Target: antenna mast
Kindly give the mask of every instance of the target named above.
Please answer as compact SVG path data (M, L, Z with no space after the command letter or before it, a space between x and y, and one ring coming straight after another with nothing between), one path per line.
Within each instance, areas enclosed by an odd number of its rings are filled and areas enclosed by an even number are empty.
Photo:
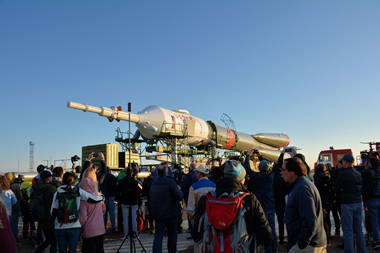
M29 167L32 172L34 168L34 147L35 143L31 141L29 141Z

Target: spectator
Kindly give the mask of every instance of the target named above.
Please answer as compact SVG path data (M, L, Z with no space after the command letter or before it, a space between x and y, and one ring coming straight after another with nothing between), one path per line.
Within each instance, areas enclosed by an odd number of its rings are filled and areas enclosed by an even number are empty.
M333 215L335 230L335 236L340 236L341 229L340 209L341 211L338 191L336 185L337 175L341 168L341 162L339 162L336 167L331 167L330 171L331 179L332 190L331 199L331 211Z
M32 186L31 182L25 181L21 184L21 190L22 200L20 204L21 206L21 211L23 219L23 230L22 234L24 239L27 239L29 233L29 238L32 239L33 232L36 230L35 225L31 218L29 207L29 202L31 194L31 190Z
M88 193L80 188L76 187L72 187L75 180L74 176L72 172L67 172L63 175L63 179L62 181L63 185L59 187L54 195L50 213L55 217L54 224L58 247L60 253L65 253L67 252L72 253L76 252L77 244L79 240L81 225L79 221L79 216L80 200L85 200L92 203L103 201L104 197L102 196L98 196ZM86 174L84 174L85 178Z
M255 196L249 194L243 198L243 205L247 212L244 216L246 227L241 229L247 231L250 239L247 240L250 253L251 252L255 252L256 241L260 244L271 245L273 241L272 232L263 210L259 202ZM223 167L224 174L223 179L217 182L214 196L217 198L231 198L234 196L238 196L247 191L244 186L246 172L240 162L232 160L224 163L222 167ZM209 243L204 236L204 232L203 223L201 219L206 211L206 205L207 197L203 196L199 202L195 214L195 223L194 228L201 228L194 231L193 237L195 241L203 240L203 244L205 245ZM241 231L237 231L239 236ZM256 240L252 239L254 236Z
M11 227L8 216L7 208L2 198L2 188L0 185L0 237L2 241L1 242L1 248L2 252L13 253L17 253L16 241L12 233Z
M99 222L103 217L105 213L106 209L104 202L93 203L89 203L81 199L80 209L80 213L79 218L83 229L82 234L83 239L82 250L83 253L104 253L103 238L104 233L105 235L105 227L103 223ZM92 177L84 177L80 183L80 187L85 191L94 195L100 196L101 194L95 191L95 183Z
M13 206L17 204L17 199L14 193L10 188L10 182L6 176L0 175L0 186L2 189L2 199L6 206L7 210L12 231L13 235L17 241L17 235L16 233L18 224L13 222L15 221L15 220L12 215Z
M19 233L18 227L19 219L21 215L21 204L23 201L23 199L21 191L21 185L23 182L23 177L24 176L20 175L16 178L14 177L12 181L11 179L11 183L10 187L16 196L17 202L16 204L12 206L12 219L11 224L14 224L14 235L16 239L17 242L19 242L18 235L18 231Z
M198 202L202 196L206 195L209 192L214 192L215 190L215 183L208 179L206 176L208 174L208 170L207 167L202 164L200 164L196 169L195 167L196 176L198 181L196 182L190 187L187 208L190 219L190 223L191 221L193 225L194 223L194 214L197 207ZM198 242L195 242L194 247L194 252L201 252L202 250L202 244Z
M155 226L155 233L153 245L153 253L162 253L162 240L166 229L168 237L168 253L176 253L177 235L177 225L179 212L178 207L178 203L183 197L183 193L178 188L173 178L167 177L168 169L167 165L161 164L157 169L158 178L152 183L149 195L150 195L152 215L156 223Z
M259 164L259 172L252 171L250 166L249 159L252 151L249 151L247 154L246 160L244 164L246 171L250 176L250 183L249 188L259 201L263 209L272 231L273 241L272 245L265 246L265 253L276 253L278 248L276 231L275 224L275 205L274 192L273 187L274 175L268 161L262 158L258 158L261 160Z
M55 167L55 169L54 167L52 171L53 173L53 184L57 187L61 186L62 184L63 172L63 168L61 167Z
M112 232L116 232L115 213L115 204L116 184L116 177L112 174L110 170L106 171L106 175L102 185L101 184L100 189L101 193L105 196L105 201L106 211L104 215L104 224L106 228L107 226L107 222L108 214L110 219L112 230Z
M285 223L287 228L288 240L287 248L290 253L299 252L326 252L327 241L326 238L326 234L323 227L323 213L321 199L317 189L313 183L308 179L306 179L307 173L307 167L301 159L296 157L286 159L283 164L282 176L283 176L285 182L291 184L291 188L286 205L285 216Z
M373 240L373 248L376 249L380 247L379 221L380 209L380 161L372 156L367 161L365 164L365 170L363 174L363 195L368 208L368 211L370 215L370 222L372 230Z
M181 190L184 196L184 203L187 204L188 202L188 198L189 192L191 185L195 183L197 181L196 174L194 169L200 165L200 160L198 159L196 159L192 161L189 168L189 172L185 175L182 178L181 186ZM190 218L188 215L188 221L190 232L192 229L192 224L190 220Z
M50 253L56 252L56 240L54 230L54 218L51 216L49 211L51 206L54 195L56 191L56 187L52 183L52 175L50 170L45 170L40 173L40 179L33 187L33 195L42 195L43 199L44 206L43 208L45 211L46 216L43 220L39 220L39 226L45 236L45 240L37 248L35 252L42 252L50 245Z
M353 168L354 159L352 155L347 154L342 158L343 168L339 173L337 177L337 188L339 193L341 206L341 217L345 252L354 252L354 232L356 235L357 251L360 253L365 253L366 251L365 241L362 230L363 212L363 205L361 192L362 190L362 179L361 175L357 170Z
M151 203L149 195L150 189L153 182L153 175L152 173L148 176L150 177L145 178L143 182L142 192L142 196L145 197L146 197L147 201L146 200L147 212L145 217L148 222L148 224L150 233L154 234L154 225L153 218L151 212Z
M41 164L37 166L37 171L38 175L32 179L32 186L34 185L39 181L40 177L40 173L44 170L45 170L45 166Z
M324 226L327 237L327 243L329 244L331 241L331 225L330 216L331 204L332 192L331 177L329 172L324 164L318 164L315 170L314 179L314 183L318 190L321 198L322 203L323 213Z
M137 210L140 203L141 205L141 188L138 182L135 177L134 170L129 168L125 169L126 176L120 180L117 186L117 191L118 199L122 205L123 221L124 226L123 227L125 235L129 235L130 232L137 232ZM131 209L131 216L132 226L130 229L129 225L130 207Z

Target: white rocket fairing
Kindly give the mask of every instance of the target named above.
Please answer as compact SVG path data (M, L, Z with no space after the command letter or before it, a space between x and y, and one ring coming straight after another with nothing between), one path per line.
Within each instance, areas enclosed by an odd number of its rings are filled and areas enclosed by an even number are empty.
M264 158L275 162L280 154L279 149L289 144L289 137L285 134L262 134L251 135L229 129L190 115L188 111L182 110L173 111L157 106L150 106L135 114L121 111L121 108L96 107L69 101L68 107L85 111L93 112L105 117L112 121L113 119L128 121L134 122L143 137L148 139L166 137L178 138L180 143L192 146L207 145L209 144L214 145L218 148L239 151L246 151L252 149L258 149Z

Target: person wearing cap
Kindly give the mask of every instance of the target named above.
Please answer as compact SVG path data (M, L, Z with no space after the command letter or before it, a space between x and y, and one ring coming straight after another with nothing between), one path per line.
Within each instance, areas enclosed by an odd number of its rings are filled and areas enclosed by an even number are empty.
M187 205L187 210L189 218L190 221L193 226L194 223L194 213L197 206L197 204L200 198L208 193L208 192L215 191L215 183L208 179L207 176L209 172L207 167L205 165L201 164L199 166L195 168L196 177L198 181L191 185L190 190L189 188L189 193ZM200 243L195 242L194 247L194 252L201 252L202 246Z
M353 167L354 159L351 154L345 154L342 160L343 167L338 174L336 182L341 206L341 219L344 243L344 251L349 253L354 252L354 233L356 233L357 252L362 253L366 252L366 248L365 241L362 229L363 213L362 188L362 175Z
M272 231L266 217L261 205L255 195L250 194L243 198L243 204L247 211L244 217L246 221L248 233L254 235L258 244L265 245L271 245L273 241ZM219 198L227 194L228 196L232 194L234 195L239 193L248 192L248 190L244 187L246 172L244 168L239 161L233 160L229 160L222 165L223 171L223 178L216 183L215 194L217 198ZM200 224L199 223L206 210L206 196L202 196L195 211L194 220L194 227L198 228ZM194 241L202 240L203 236L203 229L192 232ZM253 239L250 248L250 252L255 252L256 244Z
M321 199L318 191L314 184L310 180L306 178L307 172L306 166L300 158L294 157L285 160L282 166L282 171L281 173L285 182L289 183L291 188L289 193L285 211L285 221L288 237L288 245L287 243L288 252L292 253L299 252L326 252L327 242L326 234L323 225L323 212Z

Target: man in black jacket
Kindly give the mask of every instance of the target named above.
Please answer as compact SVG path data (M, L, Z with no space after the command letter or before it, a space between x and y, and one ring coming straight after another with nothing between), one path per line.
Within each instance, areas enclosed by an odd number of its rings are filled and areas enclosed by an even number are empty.
M246 223L248 234L254 236L259 244L266 245L271 245L273 241L272 232L261 205L256 196L250 194L243 198L243 205L247 211L244 216ZM224 174L222 179L216 183L216 187L215 194L217 198L226 193L228 195L232 193L235 194L247 191L243 184L244 184L246 172L242 165L237 161L231 160L222 165ZM200 241L203 237L203 225L199 226L202 217L206 210L206 196L203 196L199 201L195 214L195 218L193 236L194 241ZM250 252L255 252L255 244L253 240L250 246ZM200 230L196 229L200 227Z
M288 196L285 213L285 222L288 234L288 252L292 253L299 252L326 252L327 240L323 225L323 216L321 199L318 191L314 184L310 180L306 178L307 172L307 168L305 164L300 158L294 157L285 160L282 167L282 172L281 172L285 182L291 184L291 189Z
M128 236L129 230L129 210L131 207L132 232L137 232L137 221L136 219L138 206L141 204L141 195L142 187L140 187L139 183L136 179L134 174L133 169L127 168L126 171L126 176L120 180L116 189L118 202L119 200L122 205L123 221L124 234Z
M338 174L336 183L341 205L341 219L343 234L345 252L354 252L354 233L356 233L356 241L358 253L365 253L366 251L365 241L362 230L363 213L362 190L362 178L360 172L353 168L354 159L352 155L347 154L342 158L343 168Z
M176 185L174 179L167 177L168 167L165 163L157 167L158 177L151 186L149 194L150 196L152 216L156 223L155 226L155 235L153 245L153 253L162 253L162 241L166 227L168 238L168 253L176 253L177 235L177 227L178 217L180 214L178 203L183 198L183 194Z

